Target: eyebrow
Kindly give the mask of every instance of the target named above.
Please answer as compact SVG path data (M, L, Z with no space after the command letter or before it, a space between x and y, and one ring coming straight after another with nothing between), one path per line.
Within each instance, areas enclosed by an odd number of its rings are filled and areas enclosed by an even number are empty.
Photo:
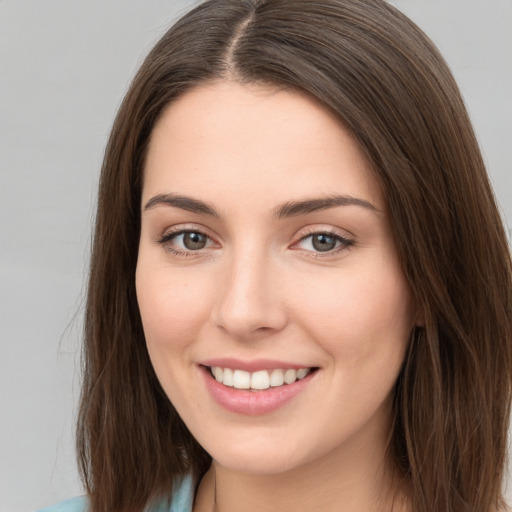
M155 207L164 205L165 206L171 206L195 213L219 218L220 216L213 206L207 203L187 196L171 194L160 194L149 199L144 208L144 210L149 210Z
M373 204L366 200L345 195L336 195L332 196L308 199L297 201L288 201L276 207L271 211L274 218L280 219L302 215L341 206L358 206L368 210L381 213ZM187 196L172 194L160 194L149 199L144 207L144 210L149 210L158 206L171 206L195 213L213 217L220 218L221 216L211 204Z
M362 207L375 212L380 212L377 208L367 200L344 195L335 195L326 197L307 199L299 201L289 201L273 209L273 216L279 219L311 213L328 209L340 206L346 206L350 205Z

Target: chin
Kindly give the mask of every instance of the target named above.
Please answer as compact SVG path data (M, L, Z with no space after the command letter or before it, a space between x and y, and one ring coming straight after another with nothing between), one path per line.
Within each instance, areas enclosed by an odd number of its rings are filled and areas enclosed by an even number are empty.
M222 453L219 458L211 457L214 461L230 471L242 474L258 475L260 476L286 473L302 465L299 461L283 454L284 453L272 454L268 453L264 454L259 453L256 457L238 453L230 454Z
M305 465L318 458L322 458L325 454L317 447L307 447L298 439L291 439L289 433L284 440L276 432L266 440L264 434L253 432L252 435L242 436L247 438L237 439L233 436L223 442L215 441L210 441L209 446L203 445L216 463L231 471L244 474L259 475L272 475L286 473ZM260 442L255 442L256 438Z

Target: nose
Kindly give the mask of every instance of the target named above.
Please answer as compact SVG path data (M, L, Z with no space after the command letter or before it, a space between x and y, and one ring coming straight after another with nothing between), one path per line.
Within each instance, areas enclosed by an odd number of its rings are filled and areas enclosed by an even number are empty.
M277 332L284 328L287 322L287 317L284 301L284 296L278 271L264 251L249 251L245 250L244 254L234 255L230 261L226 261L225 271L219 274L219 293L214 307L212 311L212 320L216 326L237 340L246 340Z

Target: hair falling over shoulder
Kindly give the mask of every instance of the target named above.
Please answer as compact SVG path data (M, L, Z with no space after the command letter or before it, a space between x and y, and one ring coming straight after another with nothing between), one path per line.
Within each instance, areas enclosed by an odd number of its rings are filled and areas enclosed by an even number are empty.
M497 206L463 101L449 69L433 44L409 19L382 0L211 0L203 2L175 23L150 52L133 81L117 115L105 153L100 181L85 321L83 360L84 377L77 430L78 460L93 512L140 512L155 498L170 497L175 481L189 472L198 480L208 467L211 459L191 435L160 386L148 357L135 292L135 276L140 228L141 189L145 151L153 127L166 106L189 89L212 80L226 79L246 83L266 83L305 92L328 108L350 129L371 163L385 193L401 262L423 318L414 334L395 389L393 439L390 447L410 492L411 508L416 512L492 512L504 507L501 490L505 466L512 379L512 274L510 254Z

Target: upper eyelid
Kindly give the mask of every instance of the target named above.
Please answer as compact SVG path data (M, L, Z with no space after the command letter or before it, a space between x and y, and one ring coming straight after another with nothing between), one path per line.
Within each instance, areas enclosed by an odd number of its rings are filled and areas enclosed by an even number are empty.
M194 233L198 233L206 237L210 242L216 243L211 236L204 232L203 230L187 228L178 228L174 229L170 228L170 230L167 230L155 241L166 250L178 256L200 256L203 250L207 249L207 247L201 248L203 249L192 250L184 248L172 249L167 245L175 238L191 232Z
M316 235L326 235L335 238L340 244L346 248L355 245L355 241L352 237L348 237L335 232L329 231L314 231L301 237L300 237L298 241L293 244L292 247L297 245L305 240L310 237ZM333 255L342 249L338 247L338 251L325 251L324 255L326 256ZM318 251L307 251L317 254L322 254L322 252Z
M332 227L323 228L314 226L310 226L296 231L297 242L308 236L316 234L327 234L349 240L353 240L355 237L345 230L341 230L340 228ZM164 230L159 239L163 238L169 235L176 235L185 232L197 232L202 234L213 240L217 237L210 235L211 231L202 225L198 227L185 224L184 225L172 226Z
M303 249L304 251L312 254L316 257L332 257L356 244L354 237L349 235L339 233L337 229L332 227L325 229L317 227L311 226L305 229L308 230L299 234L297 239L289 247L293 250L299 244L311 236L323 234L334 237L340 242L340 246L336 249L329 251L322 252ZM199 233L207 237L213 244L218 244L214 237L209 235L204 228L195 228L191 226L173 226L164 232L157 242L163 245L171 240L175 237L190 232L194 232ZM211 249L211 247L203 247L205 248L194 250L180 249L179 251L192 254L196 253L197 255L201 254L204 250Z
M214 244L218 244L218 242L207 233L202 230L197 229L183 228L179 228L175 230L166 231L155 241L162 245L168 243L175 238L190 232L194 233L198 233L206 237L210 242ZM194 251L188 251L191 252L196 252L198 253L207 248L206 246L205 248Z
M295 245L309 236L317 234L324 234L328 235L333 236L347 242L350 242L351 245L355 244L356 238L353 234L344 229L339 228L331 226L329 227L312 226L305 228L305 230L299 230L298 240L292 245Z
M315 231L308 233L305 234L298 239L298 242L315 235L324 235L343 240L348 241L352 241L352 238L341 234L334 231L322 230L324 231L320 230L319 231Z
M175 235L188 232L195 232L200 233L204 235L213 240L216 238L210 234L211 232L207 228L202 226L198 227L188 225L184 224L186 225L172 226L165 229L160 237L161 238L167 237L169 235Z

